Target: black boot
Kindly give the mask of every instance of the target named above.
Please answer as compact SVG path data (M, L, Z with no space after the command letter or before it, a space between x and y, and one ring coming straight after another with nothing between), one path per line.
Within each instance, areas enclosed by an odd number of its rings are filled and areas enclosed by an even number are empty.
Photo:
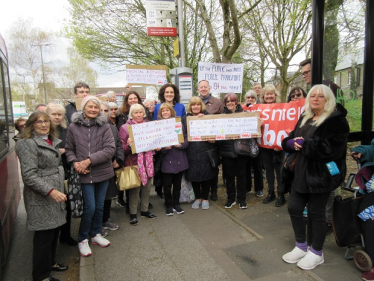
M130 224L134 225L134 226L138 224L137 214L136 216L136 214L132 215L134 214L130 214Z
M211 195L211 200L213 201L217 201L218 199L218 197L217 192L212 192Z
M267 196L263 201L264 204L267 204L275 200L276 199L274 191L273 192L269 192Z
M275 206L278 207L280 207L284 205L286 201L284 196L283 194L279 194L276 200Z

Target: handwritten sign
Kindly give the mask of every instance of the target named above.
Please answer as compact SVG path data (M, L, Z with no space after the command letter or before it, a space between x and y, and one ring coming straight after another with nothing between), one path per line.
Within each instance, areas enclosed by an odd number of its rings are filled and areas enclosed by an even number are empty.
M183 142L184 140L181 121L180 117L168 119L153 121L129 126L129 130L130 138L134 140L134 144L131 148L133 153L138 153L147 151L168 146L176 145Z
M167 81L167 66L161 65L157 66L141 65L126 65L126 78L127 82L131 85L141 85L145 86L150 85L164 85Z
M244 64L232 64L212 63L198 62L198 81L205 80L209 82L211 89L211 93L242 93L242 88L243 74Z
M187 123L188 141L224 140L227 139L254 138L261 137L261 125L259 121L260 112L244 112L242 113L211 115L206 115L202 117L188 116L187 119Z

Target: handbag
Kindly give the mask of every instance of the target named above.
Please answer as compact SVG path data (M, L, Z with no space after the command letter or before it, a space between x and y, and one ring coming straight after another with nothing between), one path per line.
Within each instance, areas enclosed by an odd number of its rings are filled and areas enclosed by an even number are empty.
M71 213L73 218L78 218L82 216L83 212L83 197L81 187L80 177L79 175L76 171L73 164L72 166L71 164L68 180L68 196L70 203Z
M288 153L285 160L284 164L284 168L288 171L294 173L296 160L298 154L295 152L291 152L293 153Z
M258 157L257 156L259 152L259 148L255 139L251 138L249 139L238 139L234 140L234 152L238 155L246 156L250 156L252 158Z
M134 165L132 165L131 154L130 157L130 166L120 168L115 172L117 177L116 181L117 189L120 191L122 191L134 188L142 186L141 185L141 179L139 174L138 173L138 166Z
M208 156L209 160L210 163L212 168L217 168L219 165L220 159L217 146L212 149L208 150L205 151ZM206 144L205 145L207 148Z
M194 201L195 200L195 196L191 182L186 180L185 175L186 174L183 174L181 182L181 186L179 202L182 203L190 203Z

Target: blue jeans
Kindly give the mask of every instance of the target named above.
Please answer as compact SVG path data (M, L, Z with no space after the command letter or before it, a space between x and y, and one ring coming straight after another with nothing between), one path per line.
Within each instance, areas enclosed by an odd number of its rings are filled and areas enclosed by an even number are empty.
M105 181L96 183L84 184L82 182L81 186L84 202L84 208L79 230L78 239L79 242L89 238L90 232L92 237L96 236L97 234L101 232L103 215L104 203L105 197L109 183L109 179Z

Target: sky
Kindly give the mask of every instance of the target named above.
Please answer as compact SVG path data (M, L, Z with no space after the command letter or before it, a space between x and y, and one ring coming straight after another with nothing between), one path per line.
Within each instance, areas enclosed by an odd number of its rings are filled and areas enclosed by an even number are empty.
M9 35L10 27L19 19L32 19L34 27L37 27L45 31L57 32L61 30L65 23L69 20L70 16L67 8L69 4L67 0L6 0L2 2L2 6L0 10L0 33L7 43L9 40ZM95 69L99 74L98 81L99 87L121 87L126 86L126 77L124 72L112 73L104 71L96 64L92 63L91 67ZM72 43L66 39L62 39L58 41L58 46L54 46L53 58L49 59L67 61L66 48ZM45 60L49 60L47 56Z

